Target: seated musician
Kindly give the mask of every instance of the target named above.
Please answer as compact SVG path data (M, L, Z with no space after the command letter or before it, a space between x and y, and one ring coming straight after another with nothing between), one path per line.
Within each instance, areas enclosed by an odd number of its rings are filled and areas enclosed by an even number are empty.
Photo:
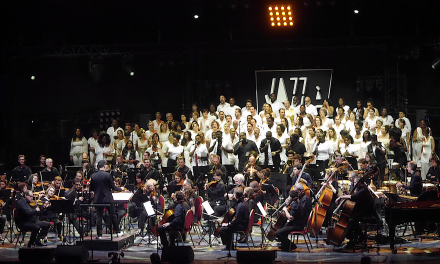
M226 246L225 250L233 250L232 243L232 236L234 231L242 231L247 230L249 221L249 208L248 204L243 202L243 189L239 187L234 189L234 197L237 201L234 206L235 210L235 217L228 223L222 223L222 226L220 230L220 234L222 242L222 244Z
M274 188L272 180L270 179L271 171L269 168L266 168L257 173L258 178L260 179L259 187L261 194L262 192L264 202L273 205L274 201L274 200L278 199L277 195L276 197L270 196L274 194L273 190ZM254 187L254 192L258 192L257 191Z
M347 171L346 168L348 168L349 164L342 156L341 154L335 154L335 162L333 165L333 167L338 168L343 167L345 168L336 174L338 180L344 180L347 175Z
M226 198L231 199L234 197L234 190L236 187L240 187L244 188L246 187L244 183L244 177L243 175L239 173L240 174L236 174L233 178L235 184L233 185L228 185L227 188L227 193L225 193L225 197L228 196L228 197Z
M147 227L150 232L155 223L155 217L149 217L143 205L144 202L150 201L153 208L158 211L162 211L162 207L160 203L159 198L160 194L158 192L156 188L157 182L153 179L148 179L143 190L142 198L144 198L140 200L136 199L136 215L138 218L138 234L142 236L144 231L145 224L148 217L148 225Z
M262 170L261 169L257 164L257 162L256 158L252 155L253 156L249 156L249 160L244 169L245 183L245 185L248 185L251 181L258 180L257 173Z
M114 178L122 178L127 173L128 167L124 162L122 155L117 155L116 159L116 163L113 168L113 172L112 174Z
M370 153L369 155L367 152L365 160L367 163L367 165L365 167L365 173L366 177L367 175L373 180L373 184L377 187L379 187L379 183L380 169L378 166L374 156L374 154Z
M19 165L14 168L13 171L23 171L23 173L28 181L31 176L32 172L30 168L26 165L25 166L26 158L25 160L25 155L19 155L18 158Z
M184 194L179 191L175 193L174 199L175 203L174 214L174 218L171 222L158 226L158 230L161 242L163 247L174 246L176 245L174 243L176 238L174 233L169 233L170 241L167 240L166 232L175 231L183 231L185 222L186 214L190 208L188 204L184 200Z
M259 201L263 207L265 203L269 201L265 200L265 195L261 189L261 188L260 184L256 181L252 181L249 185L249 187L253 189L253 194L251 198L253 202L249 203L250 209L251 211L253 208L256 214L254 218L254 223L256 223L260 222L261 225L261 213L257 205Z
M92 174L93 175L96 172L93 165L90 162L90 160L87 154L85 153L83 153L82 165L83 165L82 171L85 179L90 179Z
M356 203L352 212L350 216L349 222L347 228L347 236L350 240L345 248L350 249L354 247L356 243L360 242L366 238L362 237L361 229L359 225L359 221L364 217L375 215L374 205L374 201L368 189L367 184L365 184L359 175L354 176L354 181L356 189L352 195L342 195L335 200L337 205L345 199L351 200Z
M2 214L5 215L6 215L7 221L10 222L11 220L11 210L12 200L14 193L14 188L7 188L7 182L5 179L1 179L0 182L0 195L3 195L3 192L7 193L11 193L10 194L7 198L3 197L3 203L0 205ZM0 224L1 226L1 222L4 220L0 220ZM2 230L4 229L0 229L0 232L4 231Z
M158 181L160 177L159 171L151 165L153 164L149 158L146 159L144 159L144 163L145 164L141 165L141 169L144 173L145 177L146 180L151 179Z
M32 174L28 183L28 185L27 189L32 191L33 192L41 192L43 189L41 182L38 181L39 179L37 174Z
M412 161L407 163L407 170L411 177L410 185L406 185L401 183L400 182L396 184L396 187L401 189L402 190L409 190L411 195L416 197L420 195L423 191L422 179L416 170L417 168L417 164Z
M184 179L182 179L182 175L177 171L175 172L174 172L172 177L173 181L171 181L168 185L168 187L164 187L163 190L163 191L167 191L170 197L171 197L172 193L174 193L176 190L176 186L180 185L180 186L184 187L183 186Z
M46 189L46 193L42 198L41 196L41 200L44 204L44 208L45 207L40 213L40 220L48 222L53 222L56 228L57 235L60 240L62 240L62 223L58 218L57 213L53 212L50 203L51 198L55 198L55 187L51 185ZM47 243L47 237L46 237L44 242Z
M54 194L58 196L60 196L59 194L61 189L62 179L60 176L57 176L53 179L55 180L51 183L54 188L55 188L55 192Z
M293 150L289 150L287 153L287 161L283 166L281 172L283 172L285 174L290 174L291 172L291 168L293 164L294 166L294 160L295 152ZM301 162L301 158L300 161L298 162Z
M115 207L117 214L117 225L119 226L122 219L126 213L125 207L124 204L119 203L115 203ZM120 178L115 178L114 181L115 186L120 188L124 191L127 189L124 187L122 187L122 179ZM111 221L107 221L105 222L109 222ZM108 210L107 213L105 214L108 214Z
M225 213L226 209L225 207L226 203L226 200L224 196L225 192L225 187L221 179L223 174L222 171L218 170L216 172L215 170L213 177L213 181L206 186L204 187L207 191L208 199L211 206L214 210L214 215L217 216L221 216Z
M24 197L17 201L17 208L18 218L15 219L16 225L22 230L27 230L31 231L31 235L29 240L28 247L37 246L45 246L47 245L41 242L47 234L48 230L50 227L50 223L41 221L40 222L38 218L40 213L40 207L32 208L30 205L33 199L33 192L29 191L24 192Z
M184 179L191 179L192 181L193 177L192 172L190 168L185 165L185 158L182 156L178 156L177 161L178 165L177 167L177 171L182 175Z
M327 227L330 220L331 220L332 214L334 210L336 205L336 201L338 194L338 188L339 190L338 181L334 179L337 178L333 176L329 181L329 177L332 176L333 172L331 169L326 169L325 180L328 180L328 181L328 185L331 189L333 193L332 199L330 203L328 210L327 208L327 213L324 220L322 225L323 227Z
M292 186L295 184L301 171L303 167L299 165L294 165L296 166L293 166L291 175L292 179ZM312 188L313 184L312 178L311 177L308 173L304 172L303 172L299 181L303 182L305 184L310 188Z
M310 197L306 195L305 194L303 185L299 183L298 183L294 185L293 190L297 191L298 193L299 201L302 208L303 217L307 220L310 213L312 209L312 201Z
M26 182L22 182L17 185L17 190L15 196L15 200L17 201L21 199L22 198L24 198L24 192L28 191L28 184Z
M79 179L75 178L74 180L73 187L66 192L65 195L66 199L73 201L74 209L74 213L72 213L67 215L69 222L73 224L78 233L82 236L86 236L90 230L92 226L96 224L96 213L92 212L92 214L89 213L89 209L83 208L81 213L80 204L84 203L85 204L90 204L92 200L88 192L83 192L83 185ZM89 221L84 222L85 226L85 230L83 231L81 223L79 221L82 221L81 217L87 220L91 220L91 225L89 225ZM78 222L77 219L80 219Z
M60 175L59 171L55 168L53 166L53 160L51 158L47 158L46 161L46 165L47 165L45 169L42 170L42 172L53 172L55 177Z
M209 165L209 172L213 175L215 171L220 170L222 173L222 179L224 183L226 183L228 182L227 171L225 166L221 164L220 163L220 157L217 155L212 155L211 161L212 163L213 164Z
M431 165L431 166L428 171L426 177L426 179L434 182L439 182L440 180L440 169L438 166L438 162L437 158L433 157L430 159Z
M3 235L5 226L7 221L5 217L0 216L0 242L4 243L5 237ZM4 206L5 204L6 203L2 203L1 206Z
M279 247L283 252L288 252L290 247L293 251L298 247L294 244L291 244L291 240L287 236L293 231L303 231L306 224L307 219L308 218L304 219L303 209L299 201L299 194L297 190L293 190L289 192L289 197L286 199L285 204L290 204L290 206L286 206L282 209L286 216L287 220L286 224L281 228L276 231L275 236L280 243L281 241L281 246Z

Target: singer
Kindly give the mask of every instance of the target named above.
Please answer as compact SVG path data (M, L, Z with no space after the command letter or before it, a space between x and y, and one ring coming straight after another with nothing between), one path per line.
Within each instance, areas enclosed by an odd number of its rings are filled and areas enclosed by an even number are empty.
M272 136L272 132L267 130L266 134L266 138L261 141L260 148L261 153L264 153L265 157L264 161L264 165L273 165L274 167L274 171L279 171L280 161L280 153L282 150L281 144L279 140L273 137Z
M319 136L319 141L314 145L314 149L313 154L315 156L317 171L320 173L314 174L314 180L316 181L320 179L324 174L325 169L328 168L329 159L332 154L334 153L333 146L331 141L325 141L325 132Z
M243 171L244 167L248 160L248 157L251 151L259 152L258 148L254 141L249 140L249 142L246 138L246 134L245 132L241 132L239 136L240 139L238 143L235 144L234 149L234 154L239 156L238 157L239 162L238 167L238 171Z

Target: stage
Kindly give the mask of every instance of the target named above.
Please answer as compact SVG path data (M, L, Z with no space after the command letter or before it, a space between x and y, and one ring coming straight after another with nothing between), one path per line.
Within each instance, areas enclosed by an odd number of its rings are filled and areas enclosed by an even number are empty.
M276 251L276 262L281 261L285 263L299 262L312 263L359 263L363 257L370 257L372 263L390 263L394 262L399 263L415 263L417 262L432 263L440 261L440 247L439 240L432 236L430 233L428 237L406 237L407 240L403 240L396 244L397 248L397 254L392 254L390 249L389 244L381 244L379 252L375 249L368 252L342 250L341 252L335 252L333 246L325 245L323 241L324 236L319 237L318 242L318 247L316 247L316 240L311 237L313 249L309 251L300 236L296 251L290 253L282 252L278 249L276 241L265 244L261 249L261 235L260 228L254 227L252 236L256 247L254 248L249 240L251 251L260 250ZM156 248L156 243L148 244L148 237L142 241L141 237L135 237L133 243L126 243L124 248L120 252L124 252L124 257L121 258L121 263L150 263L149 257L152 253L157 252L162 256L162 250ZM191 232L195 243L194 252L194 263L224 263L226 259L216 260L221 257L226 257L228 252L221 250L225 247L217 241L213 239L211 248L205 240L198 246L200 240L196 232ZM18 249L21 247L14 248L15 244L11 244L6 241L5 244L0 246L0 262L19 262ZM98 263L108 263L110 259L107 253L117 251L109 249L105 250L93 250L93 260ZM48 246L42 248L51 248L56 249L57 245L61 245L61 241L54 241L53 233L49 233L49 239ZM119 241L132 241L134 232L133 230L120 238L114 237L115 244ZM94 245L98 247L104 243L109 243L110 236L104 234L102 241L93 240ZM249 250L246 244L239 244L237 248L245 251ZM188 235L185 245L188 246L192 244ZM238 254L234 249L230 254L234 257ZM229 262L233 263L237 263L236 258L231 258ZM38 258L38 251L35 249L35 262ZM89 249L89 260L92 256L92 251ZM25 240L27 245L28 235ZM51 262L55 262L54 258Z

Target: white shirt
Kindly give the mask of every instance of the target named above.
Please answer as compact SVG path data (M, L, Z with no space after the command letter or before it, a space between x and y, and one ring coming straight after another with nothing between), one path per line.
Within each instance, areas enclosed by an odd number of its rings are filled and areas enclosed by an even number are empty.
M183 153L184 149L182 145L175 146L171 144L169 144L168 147L168 151L169 155L168 159L176 160L177 157Z
M221 160L223 165L228 164L232 164L229 159L229 153L223 150L221 150ZM221 147L222 145L225 149L229 149L229 150L233 149L232 144L230 138L226 137L228 138L222 138ZM216 139L211 141L210 148L213 147L212 152L210 153L217 154L218 142L218 140Z
M309 106L305 106L305 109L306 113L310 114L314 116L318 115L317 108L312 104L307 105Z
M261 117L257 114L256 114L253 116L251 117L256 120L257 124L257 125L261 127L262 125L262 121Z
M346 105L343 107L345 115L348 116L349 116L348 110L351 108L347 105ZM336 113L338 113L338 111L339 107L336 108Z
M223 111L225 114L225 116L227 112L228 113L227 109L230 107L230 104L225 102L222 106L222 104L219 104L217 107L217 112ZM236 115L232 115L230 116L234 116Z
M408 118L406 117L401 118L405 120L405 124L404 128L405 128L409 131L411 131L411 124ZM398 123L399 119L398 117L395 121L395 127L399 127Z
M159 124L156 119L155 121L154 119L153 124L154 126L154 130L159 131L160 131L160 124L164 122L164 121L161 120Z
M226 109L225 115L231 115L231 117L234 117L235 115L235 109L239 109L241 110L239 106L236 105L232 106L228 105L230 106Z
M192 157L192 163L191 161L192 166L196 166L196 162L195 158L197 155L198 160L197 161L197 165L200 166L206 166L207 164L207 162L200 159L202 157L207 157L208 155L208 150L205 144L200 144L196 146L196 145L191 146L190 151L191 153L195 148L195 151Z
M117 135L117 131L119 130L122 131L123 136L124 134L123 128L119 127L115 130L112 126L107 129L107 133L110 137L111 141L111 143L114 143L114 137L118 136Z
M285 108L284 104L278 101L276 101L272 103L272 101L270 104L272 108L273 112L275 112L278 117L279 115L279 110L281 109L285 109Z
M266 135L267 132L270 131L272 132L272 135L276 135L277 131L276 132L276 127L277 127L275 123L274 123L272 127L273 128L269 128L267 124L264 124L262 128L262 132L260 134Z
M393 117L392 117L389 115L388 114L385 118L381 116L379 117L382 118L383 122L383 126L387 125L390 126L392 125L394 120Z
M329 159L331 154L335 154L334 153L333 145L331 141L325 141L324 143L320 143L318 141L314 146L314 151L317 147L317 151L316 160L327 160Z

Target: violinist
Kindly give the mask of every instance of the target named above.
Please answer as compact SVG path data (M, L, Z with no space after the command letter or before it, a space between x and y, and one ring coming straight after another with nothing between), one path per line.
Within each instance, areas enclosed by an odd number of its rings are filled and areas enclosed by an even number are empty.
M31 190L33 192L39 192L43 190L42 183L38 181L38 175L36 174L32 174L28 183L28 190Z
M15 200L17 201L21 199L22 198L24 198L24 192L28 191L28 184L26 182L22 182L17 185L17 191L15 196Z
M118 155L116 158L116 163L114 167L114 171L112 174L114 178L122 177L127 172L128 166L124 163L122 155Z
M161 242L163 247L174 246L175 238L175 233L169 233L170 241L167 240L166 232L174 231L183 230L184 227L186 214L190 208L188 204L184 201L184 195L181 191L177 191L174 197L174 204L176 205L174 209L174 219L170 222L165 223L162 225L158 226L158 230Z
M144 173L145 177L145 179L153 179L157 181L159 180L160 176L159 172L156 168L152 167L152 163L150 159L148 158L146 159L144 159L144 165L141 165L141 169Z
M281 245L279 248L284 252L289 252L290 247L293 251L298 247L294 244L291 244L291 240L287 236L293 231L303 231L306 224L307 218L304 218L303 208L300 204L299 199L299 194L297 190L293 190L289 192L289 197L285 200L285 204L289 205L291 206L286 206L282 209L286 216L287 220L286 224L281 228L276 231L275 236L280 243L281 241Z
M238 201L234 204L235 212L235 217L228 223L222 223L222 226L220 230L220 234L222 242L222 244L226 246L225 250L234 250L231 245L233 232L238 231L242 231L247 230L249 222L249 208L248 204L243 201L243 188L238 187L234 189L234 198Z
M256 181L252 181L249 186L253 191L253 195L249 198L253 201L249 203L250 210L254 209L254 213L255 211L256 215L254 218L254 223L256 223L260 222L261 225L261 213L257 205L259 201L262 205L263 205L265 201L264 193L261 189L260 184ZM265 200L269 203L270 201ZM246 192L246 187L245 190Z
M244 177L242 174L238 173L233 178L235 184L233 185L228 185L227 188L227 193L225 193L225 197L227 196L228 199L233 199L234 197L234 190L236 187L240 187L244 189L246 187L244 183Z
M42 241L47 234L48 230L50 227L50 223L41 221L39 221L38 217L40 213L40 207L36 207L34 210L30 205L30 201L31 203L33 199L33 193L30 191L24 191L24 197L17 201L17 210L18 216L15 220L17 226L22 230L31 230L31 235L29 240L28 247L39 246L47 246Z
M371 195L366 184L365 184L360 176L356 174L354 177L354 183L356 187L353 194L349 195L343 195L336 199L336 204L338 204L345 199L347 199L357 203L356 204L349 219L349 222L347 226L347 237L350 241L348 243L345 247L347 249L352 249L356 243L360 242L366 239L365 237L361 237L362 235L361 229L359 225L359 221L364 217L368 217L375 214L373 197Z
M51 185L46 189L46 193L42 198L41 196L41 200L44 204L44 208L45 207L40 213L40 220L47 222L53 222L56 228L58 238L62 241L62 223L58 218L57 214L51 210L50 200L55 197L55 187ZM44 242L47 243L47 237L46 237Z
M47 158L46 161L46 168L41 171L44 172L53 172L54 176L58 176L60 175L59 171L55 168L53 166L53 160L51 158Z
M177 167L177 171L182 175L183 175L184 180L187 179L188 179L192 180L193 178L192 172L190 168L185 165L185 160L184 156L179 156L177 159L178 166Z
M137 234L142 236L145 234L143 233L145 226L145 224L148 218L148 225L147 227L150 232L153 227L155 220L154 216L149 218L145 209L144 208L143 203L150 201L152 206L155 210L162 211L162 207L159 200L160 196L156 188L157 182L153 179L149 179L143 188L143 192L142 196L134 200L135 206L130 206L131 214L138 218L138 230Z
M82 173L83 171L84 178L89 180L95 171L94 167L93 166L90 162L90 160L87 154L85 153L83 153L82 166L83 164Z
M171 196L177 189L176 185L177 186L179 185L183 187L183 183L184 181L181 174L177 171L173 173L173 181L170 182L168 186L163 188L163 191L168 191L168 194Z
M222 173L222 181L226 183L228 178L227 177L227 172L226 167L220 164L220 158L219 156L214 154L211 159L211 164L208 169L209 169L210 174L214 174L215 171L220 170Z
M0 206L0 215L6 215L7 219L7 221L11 222L11 208L12 200L14 193L14 189L12 188L7 188L7 181L1 178L0 183L0 199L3 199L3 203ZM0 232L4 231L0 228Z
M126 211L124 205L125 204L116 203L115 208L116 208L117 216L117 221L116 221L118 226L119 226L122 219L126 213ZM125 188L121 186L122 182L122 179L120 178L116 178L114 181L115 186L120 188L124 191L126 190ZM106 213L106 217L108 217L108 213ZM109 222L108 220L104 222Z
M273 183L271 179L270 180L271 170L268 168L266 168L257 173L258 179L260 180L259 187L260 191L263 195L264 197L264 201L270 204L273 204L272 200L275 198L279 198L277 197L270 197L270 189L273 189ZM255 187L254 189L254 193L256 191Z
M215 170L213 177L213 181L209 183L204 188L208 191L207 192L209 203L214 210L214 215L217 216L221 216L225 213L226 209L225 207L226 203L226 200L224 196L225 194L225 187L221 179L222 179L223 174L221 170L217 170L216 172Z
M80 204L84 203L89 205L91 202L90 196L84 195L82 183L79 179L75 178L74 180L73 187L66 192L65 195L66 199L74 201L74 213L68 214L67 216L69 220L74 226L78 233L82 236L87 236L87 233L91 230L91 226L89 226L89 221L85 221L85 231L82 230L82 225L75 219L79 219L81 217L87 220L92 220L92 226L96 222L96 213L92 212L92 215L84 208L81 215L81 211Z
M53 180L52 184L55 189L56 194L58 193L61 188L62 180L63 179L59 176L57 176L54 178L54 182Z

